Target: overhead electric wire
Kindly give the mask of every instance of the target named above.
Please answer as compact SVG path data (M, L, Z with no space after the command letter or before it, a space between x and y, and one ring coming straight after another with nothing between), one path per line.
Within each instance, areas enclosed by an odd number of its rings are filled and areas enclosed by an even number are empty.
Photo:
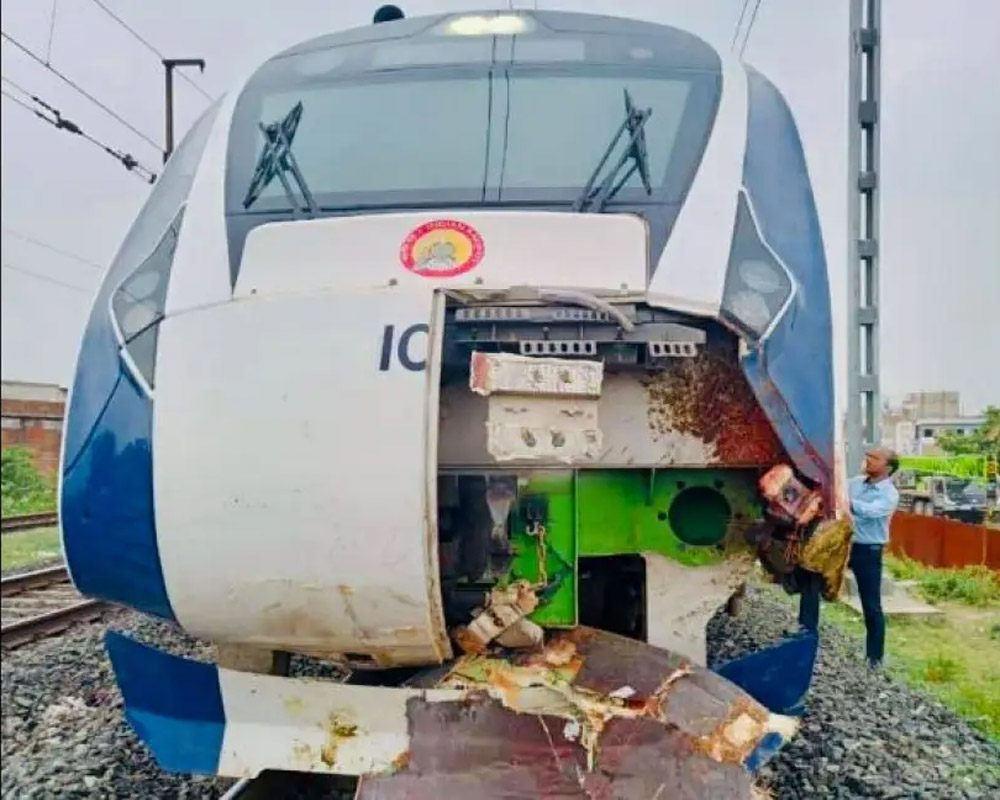
M162 154L162 147L157 142L134 126L119 114L60 71L51 65L27 47L4 31L0 30L0 37L8 41L43 67L58 77L65 83L92 102Z
M731 50L735 51L736 44L747 9L748 9L750 0L743 0L742 7L736 24L731 43Z
M105 269L100 264L70 252L61 249L5 226L0 229L4 233L31 244L54 253L78 262L87 266L101 270Z
M751 14L739 53L741 58L743 56L760 8L763 0L755 0L755 4Z
M58 0L53 0L50 21L49 34L46 52L46 63L49 63L51 59L51 52L54 35L57 12L58 4Z
M40 119L56 128L79 136L102 150L117 160L129 171L134 173L146 182L151 184L155 182L157 176L154 172L142 164L131 154L115 149L85 132L75 123L62 115L60 111L37 96L22 89L5 77L3 79L22 92L45 111L34 108L28 103L4 90L0 90L0 94L14 102Z
M85 288L74 284L67 283L55 278L23 268L4 263L1 267L36 279L80 292L86 294L92 294L96 289Z
M122 19L116 12L109 8L100 0L90 0L97 6L150 51L163 61L165 57L163 53ZM177 75L210 101L214 99L210 94L195 81L183 72L178 71Z

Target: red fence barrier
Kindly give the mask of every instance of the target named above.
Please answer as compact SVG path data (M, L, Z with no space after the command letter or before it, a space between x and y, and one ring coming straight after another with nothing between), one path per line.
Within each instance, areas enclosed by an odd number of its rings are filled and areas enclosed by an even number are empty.
M989 528L985 525L969 524L945 518L918 515L898 510L892 518L889 551L897 555L905 555L926 565L934 567L960 567L970 565L984 565L1000 572L1000 530Z

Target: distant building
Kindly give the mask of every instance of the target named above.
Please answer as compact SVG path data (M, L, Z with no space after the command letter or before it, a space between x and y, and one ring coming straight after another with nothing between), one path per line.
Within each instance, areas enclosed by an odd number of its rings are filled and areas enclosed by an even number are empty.
M961 416L960 393L955 391L941 391L939 392L918 392L905 395L901 405L901 410L908 419L929 418L956 418Z
M37 465L41 470L53 474L57 471L60 457L62 429L67 395L67 390L56 385L10 381L3 381L0 395L1 447L23 446L31 450Z
M938 417L920 418L915 421L915 435L917 454L922 455L942 455L946 454L936 444L942 433L949 433L961 436L970 435L987 421L985 416L957 416L952 418Z
M961 414L960 393L952 391L908 393L898 407L887 406L883 408L880 421L881 445L892 448L901 455L927 455L932 456L945 455L936 442L942 433L953 433L960 435L969 435L985 422L985 416L965 416Z

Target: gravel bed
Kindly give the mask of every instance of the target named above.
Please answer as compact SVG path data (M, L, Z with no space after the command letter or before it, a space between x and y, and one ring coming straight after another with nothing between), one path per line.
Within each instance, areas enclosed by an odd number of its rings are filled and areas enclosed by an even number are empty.
M101 622L4 654L2 666L2 769L0 790L3 800L41 798L220 798L232 780L171 775L161 771L124 720L121 702L101 640L106 624L179 655L209 659L209 647L164 624L127 611L115 611ZM858 644L824 623L817 670L801 732L762 773L761 780L777 800L807 798L910 798L932 800L1000 797L1000 749L931 698L866 670ZM793 620L793 609L770 596L767 589L749 588L739 617L718 614L709 625L709 657L713 665L777 640ZM346 786L305 779L296 792L281 797L339 799L352 796ZM336 666L294 656L292 674L339 678Z
M124 719L122 704L101 639L107 625L177 654L206 658L210 649L172 627L129 611L113 611L102 622L74 628L61 636L41 641L4 654L2 665L2 763L0 782L3 800L26 800L48 798L218 798L233 781L163 773Z
M779 800L806 798L905 798L909 800L950 800L954 798L1000 798L1000 748L932 697L877 673L870 673L863 659L863 645L828 623L821 623L820 651L799 735L762 770L761 782ZM719 613L709 624L709 660L712 666L778 640L794 620L794 608L775 599L768 588L749 587L742 611L735 619Z

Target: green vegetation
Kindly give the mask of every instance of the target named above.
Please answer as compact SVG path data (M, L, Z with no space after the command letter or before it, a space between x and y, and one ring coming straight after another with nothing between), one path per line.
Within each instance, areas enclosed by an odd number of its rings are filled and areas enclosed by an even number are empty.
M2 516L6 516L54 510L56 504L56 492L54 482L42 474L35 465L29 449L14 446L4 449L0 455L0 496L2 500Z
M985 412L986 422L968 436L960 436L953 434L943 434L938 440L938 445L947 453L955 455L961 455L965 454L983 456L991 455L996 456L1000 455L1000 407L990 405Z
M22 568L59 557L61 553L60 541L58 528L53 527L6 534L2 538L2 571Z
M928 567L912 559L906 557L886 556L886 564L890 573L895 579L916 581L918 592L929 602L951 601L970 606L985 607L1000 604L1000 576L985 566L972 566L942 569Z
M946 475L961 478L984 478L986 474L986 458L981 455L958 455L949 457L921 456L901 456L900 461L900 471L911 471L922 474L931 475Z

